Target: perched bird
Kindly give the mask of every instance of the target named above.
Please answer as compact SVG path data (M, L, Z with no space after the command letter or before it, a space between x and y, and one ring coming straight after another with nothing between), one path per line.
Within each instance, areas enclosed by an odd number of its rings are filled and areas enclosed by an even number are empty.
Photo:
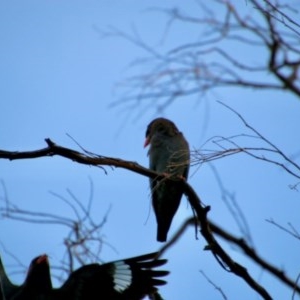
M160 270L152 270L155 268L165 264L167 260L163 259L154 260L158 253L157 252L140 256L108 263L101 265L95 263L83 266L71 273L69 277L63 285L59 288L52 288L49 263L46 255L43 255L33 260L24 284L20 286L15 286L11 289L6 290L7 294L4 292L5 300L82 300L87 299L91 300L95 299L110 300L139 300L148 294L155 293L157 290L156 286L164 285L167 282L158 278L166 276L169 272Z
M144 146L145 147L150 144L150 148L148 153L150 162L150 169L151 169L159 173L167 173L175 180L163 180L151 179L150 182L152 197L152 201L157 223L157 241L162 242L166 241L168 232L173 218L179 206L183 191L179 182L179 181L175 179L179 177L187 179L189 168L190 153L188 144L182 133L177 128L173 122L164 118L156 118L148 126L146 132L146 138Z

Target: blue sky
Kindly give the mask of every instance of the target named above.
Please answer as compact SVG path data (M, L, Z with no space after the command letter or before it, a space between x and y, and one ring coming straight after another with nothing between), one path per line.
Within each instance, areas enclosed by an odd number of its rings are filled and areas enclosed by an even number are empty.
M144 166L148 165L147 151L143 147L146 126L157 114L154 108L146 111L142 104L129 114L122 105L111 109L110 104L119 99L123 90L116 85L130 74L128 67L132 61L144 55L143 51L121 38L101 38L95 28L106 30L111 26L131 33L134 27L145 40L162 52L198 33L190 28L176 26L164 37L166 21L164 15L147 8L161 5L160 1L63 1L0 1L0 36L1 40L0 71L0 149L15 151L33 150L45 147L44 139L49 137L58 144L67 147L78 149L76 145L67 135L68 133L86 149L102 155L135 161ZM20 207L68 216L72 214L69 208L49 192L68 197L66 189L70 189L82 202L87 201L90 191L90 178L94 185L93 217L100 221L110 207L110 212L102 233L106 242L114 247L104 246L101 258L106 261L137 255L159 249L160 244L155 241L156 227L154 216L151 210L148 179L124 170L107 168L107 175L100 169L80 165L58 157L11 161L0 160L0 178L5 184L9 199ZM295 279L299 273L299 242L265 221L272 218L285 227L289 221L297 228L299 224L299 193L289 188L296 180L275 166L258 161L244 155L236 155L214 163L226 189L235 195L236 199L247 218L257 252L277 266L283 268L289 276ZM299 99L280 92L262 92L232 88L220 90L199 102L196 97L187 98L168 107L162 115L173 120L184 133L192 149L198 149L211 136L231 136L243 133L249 133L238 118L216 101L220 100L236 109L253 126L288 155L296 154L299 149L296 143L299 135L300 112ZM160 290L166 299L199 299L199 294L208 299L222 299L200 273L200 269L219 286L230 299L241 299L241 295L247 295L246 299L258 299L257 295L240 279L224 271L209 252L203 251L205 243L201 236L196 241L192 227L166 255L169 260L167 268L172 271L168 279L169 284ZM0 242L26 266L34 256L44 253L49 253L52 266L59 263L63 250L62 239L66 231L60 226L35 225L1 219ZM237 227L221 198L221 193L210 166L204 164L200 169L192 168L190 182L205 203L211 205L210 218L216 223L239 236ZM222 244L234 259L245 266L253 277L257 280L277 299L289 299L292 293L274 278L254 265L237 250L220 240ZM192 212L184 199L172 225L170 236ZM15 282L21 282L25 274L15 274L15 262L6 252L0 251L4 262ZM184 7L186 12L193 12L196 4L192 1ZM171 8L181 1L165 1L162 7ZM260 53L244 53L255 61ZM0 197L4 198L4 191L0 190ZM141 118L134 117L140 113Z

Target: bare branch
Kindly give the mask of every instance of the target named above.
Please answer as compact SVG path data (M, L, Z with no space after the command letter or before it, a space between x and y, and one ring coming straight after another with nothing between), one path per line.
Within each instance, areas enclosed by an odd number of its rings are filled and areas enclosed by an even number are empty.
M203 206L198 196L191 186L182 178L177 179L179 185L182 185L183 190L196 214L200 227L200 232L207 242L208 244L205 249L211 252L220 264L228 267L228 270L238 276L244 279L245 282L265 299L272 299L268 292L250 276L246 268L234 261L219 244L212 234L207 218L207 214L210 209L210 206ZM174 180L169 176L157 173L141 166L136 163L126 161L119 159L104 157L97 155L86 155L77 151L62 147L57 145L49 139L46 139L48 147L42 150L27 152L11 152L0 150L0 158L13 159L19 159L41 157L41 152L45 156L59 155L82 164L95 165L93 166L104 165L110 165L116 167L120 167L137 173L150 178L158 178L166 180ZM79 222L75 222L70 234L75 236L75 241L70 239L66 245L67 246L76 248L77 244L81 245L84 240L79 230L81 223L79 219ZM83 246L83 254L85 250Z
M199 4L201 8L196 16L183 13L180 8L155 10L166 15L168 32L172 30L173 24L189 26L191 31L195 28L198 34L196 38L171 48L164 53L149 45L134 31L130 34L117 29L112 29L108 36L115 36L123 38L141 49L145 52L145 56L136 60L131 64L131 68L138 67L137 75L130 76L118 85L122 88L122 97L111 105L128 106L131 110L142 103L149 107L155 107L160 112L170 105L174 101L193 95L202 96L215 89L226 87L249 88L259 90L272 90L287 91L300 98L300 51L299 46L300 40L299 23L285 12L296 13L294 9L287 5L282 5L277 2L273 4L269 1L249 0L250 5L245 5L245 11L239 10L232 1L215 0ZM247 55L238 55L236 50L260 54L253 60ZM214 6L216 13L210 8L212 1ZM142 64L144 72L140 73L140 66ZM250 13L246 8L252 7Z
M272 219L267 219L266 221L271 224L277 227L283 231L289 234L295 238L300 240L300 234L298 230L296 230L294 226L290 223L288 223L288 226L291 228L289 229L279 224Z
M203 206L198 196L189 184L182 180L181 184L183 185L186 195L193 209L195 210L200 227L200 233L205 239L208 244L205 248L205 250L211 251L214 256L218 262L227 267L229 271L242 278L248 285L265 299L272 299L268 292L251 277L248 272L246 268L241 265L233 260L220 245L217 241L212 234L211 229L209 223L207 219L207 214L211 208L208 206Z
M224 202L239 228L242 234L247 241L247 242L253 246L254 243L251 234L249 225L243 212L239 206L236 200L234 195L231 193L224 187L219 175L215 167L211 164L209 165L213 172L217 181L217 183L221 191L222 197L223 202Z
M278 279L284 283L300 295L300 287L297 283L297 281L294 281L287 276L283 271L269 263L266 260L259 256L255 250L247 244L247 243L243 238L239 238L234 236L210 221L210 227L213 232L221 237L226 240L234 244L240 248L246 255L263 268L268 271L272 274Z
M203 270L200 270L200 272L207 281L221 294L222 298L226 300L227 299L228 299L226 295L220 287L218 286L210 279L208 277Z
M106 213L100 222L94 222L91 216L91 211L92 205L91 200L91 196L93 192L92 187L92 183L90 180L90 196L87 205L83 205L71 191L67 190L68 195L71 199L71 200L55 193L51 192L52 195L66 203L70 207L74 214L75 218L68 218L55 214L39 212L35 212L17 207L16 205L9 201L6 194L3 199L0 200L4 202L5 206L0 205L0 216L5 219L10 219L30 223L49 225L55 224L67 227L69 231L64 239L65 253L61 262L61 266L54 266L54 268L63 272L60 276L55 275L56 279L62 280L67 275L74 271L75 265L75 260L81 265L83 265L90 261L91 262L100 261L99 255L104 244L106 244L101 233L101 231L107 220L110 208ZM3 182L1 186L5 186Z

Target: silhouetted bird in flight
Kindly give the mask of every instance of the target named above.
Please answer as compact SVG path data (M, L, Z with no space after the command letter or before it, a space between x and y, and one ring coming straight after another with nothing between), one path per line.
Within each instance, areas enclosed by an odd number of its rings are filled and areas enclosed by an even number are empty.
M155 259L158 253L151 253L144 255L122 260L115 261L100 265L96 263L83 266L71 273L69 277L63 285L59 288L52 288L49 263L46 255L39 256L32 261L24 283L20 286L15 285L10 282L1 263L0 279L3 287L4 300L86 300L100 299L107 300L139 300L144 298L147 294L151 294L157 292L157 287L166 284L166 281L158 278L166 276L170 272L161 270L153 270L166 263L167 259Z
M183 191L179 181L179 177L187 179L189 170L190 153L188 144L182 133L177 128L173 122L164 118L156 118L148 126L146 132L146 138L144 146L145 147L150 144L150 148L148 153L150 162L150 169L151 169L159 173L168 173L173 180L164 180L151 179L150 183L152 195L152 201L157 223L157 241L162 242L166 241L168 232L173 218L179 206Z
M36 299L49 299L40 296L47 294L51 292L52 288L50 273L47 256L46 255L42 255L32 260L27 273L25 280L23 284L19 286L12 283L9 279L6 273L3 264L0 258L0 278L4 296L4 299L7 300Z

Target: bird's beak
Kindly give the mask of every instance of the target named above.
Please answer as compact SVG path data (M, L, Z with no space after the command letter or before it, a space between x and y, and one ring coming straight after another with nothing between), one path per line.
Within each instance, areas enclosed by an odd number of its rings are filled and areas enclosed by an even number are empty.
M39 264L43 262L47 262L48 264L48 257L45 253L44 255L39 256L41 257L37 260L38 265Z
M150 143L150 138L148 137L147 136L144 144L144 148L148 146Z

